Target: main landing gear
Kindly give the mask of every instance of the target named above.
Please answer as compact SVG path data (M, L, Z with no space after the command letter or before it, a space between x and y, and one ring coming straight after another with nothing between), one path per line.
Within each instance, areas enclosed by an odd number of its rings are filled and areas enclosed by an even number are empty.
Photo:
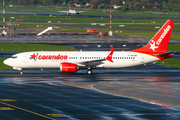
M22 68L17 68L13 67L13 69L18 70L19 70L21 75L23 74Z
M90 69L88 69L87 72L88 75L91 75L92 74L92 70Z

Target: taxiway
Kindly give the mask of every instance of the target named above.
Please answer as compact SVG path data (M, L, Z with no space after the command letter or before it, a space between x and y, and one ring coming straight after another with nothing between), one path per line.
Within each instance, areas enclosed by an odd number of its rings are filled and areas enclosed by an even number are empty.
M6 74L6 76L0 76L0 115L1 119L6 120L23 119L30 120L35 119L42 120L49 119L53 120L80 119L117 119L147 119L151 120L158 119L178 119L180 116L180 105L179 101L180 97L180 82L180 71L178 70L166 71L168 70L161 71L157 70L143 71L132 70L108 71L100 71L96 70L93 75L86 75L86 71L80 71L76 74L62 74L57 71L35 71L34 73L26 71L26 75L17 75L14 71L5 72L1 71L0 74Z

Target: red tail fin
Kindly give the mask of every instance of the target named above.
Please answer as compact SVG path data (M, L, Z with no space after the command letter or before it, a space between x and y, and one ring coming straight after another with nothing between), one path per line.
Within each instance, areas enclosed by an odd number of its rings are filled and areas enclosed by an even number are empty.
M110 51L112 51L110 53L106 58L107 60L113 63L112 56L114 52L114 48L112 47Z
M136 49L134 50L130 50L133 52L137 52L149 54L153 55L154 54L165 53L167 49L168 45L172 30L174 22L175 21L172 21L168 20L155 35L150 41L147 45L141 48Z
M71 10L70 4L69 6L69 10Z

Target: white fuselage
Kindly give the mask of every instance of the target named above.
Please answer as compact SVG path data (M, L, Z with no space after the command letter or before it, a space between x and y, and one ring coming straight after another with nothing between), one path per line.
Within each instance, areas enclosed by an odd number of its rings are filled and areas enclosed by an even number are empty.
M106 60L106 58L109 53L109 51L70 51L66 52L60 51L47 51L45 52L41 51L37 51L35 52L27 52L19 53L12 56L14 57L8 59L4 61L5 64L11 66L15 69L30 68L59 68L60 64L61 63L65 62L74 63L81 67L86 67L78 63L89 61L97 60L101 59L105 59L105 60L101 62L102 63L97 65L94 67L109 68L119 68L130 67L148 63L160 60L156 57L150 55L139 53L134 52L116 51L114 53L112 59L113 62Z
M69 14L77 14L76 10L70 10L66 13Z

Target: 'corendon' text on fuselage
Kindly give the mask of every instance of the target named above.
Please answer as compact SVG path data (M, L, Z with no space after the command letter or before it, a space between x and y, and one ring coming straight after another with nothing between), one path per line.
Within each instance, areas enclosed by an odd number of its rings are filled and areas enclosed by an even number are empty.
M67 60L68 58L68 56L66 55L59 55L61 54L55 55L39 55L39 53L34 54L36 53L32 54L34 55L29 55L31 56L30 59L31 60L36 60L34 61L39 60Z

